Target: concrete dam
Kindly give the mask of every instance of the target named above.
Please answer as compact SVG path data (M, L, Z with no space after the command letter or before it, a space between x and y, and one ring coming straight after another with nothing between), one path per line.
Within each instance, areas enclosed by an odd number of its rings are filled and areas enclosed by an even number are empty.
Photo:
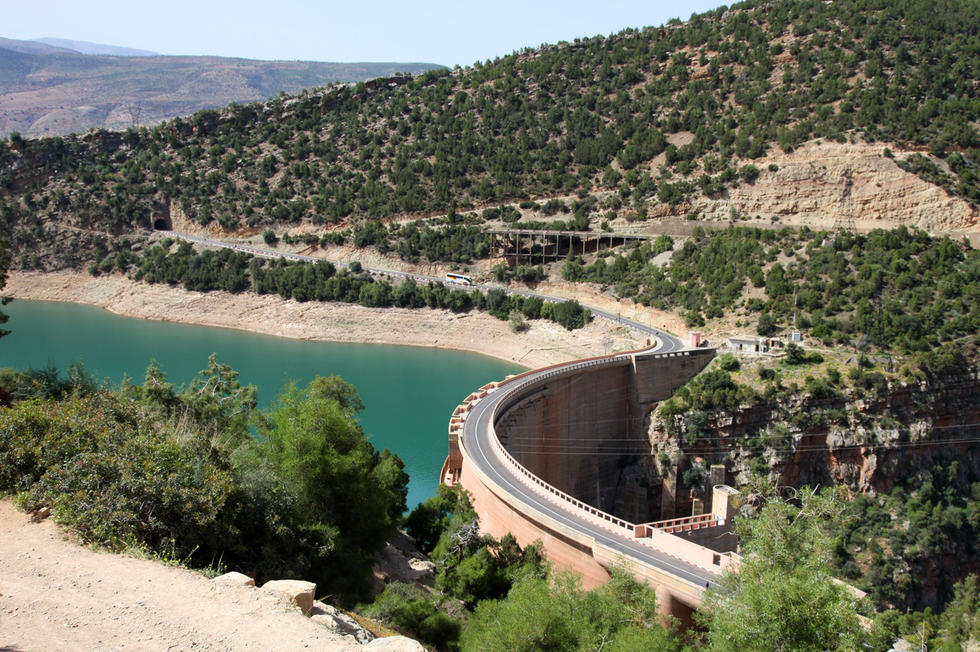
M482 529L499 538L510 531L522 546L541 539L545 554L559 567L581 573L586 589L606 582L611 566L623 566L656 589L661 609L686 621L700 604L704 589L716 581L723 570L737 563L731 529L734 490L722 484L715 485L709 512L660 521L660 503L650 502L646 488L630 486L621 479L624 465L651 453L645 429L647 413L705 367L715 354L712 349L685 349L678 339L656 332L661 344L654 349L606 356L547 367L484 386L469 396L454 412L449 425L449 454L443 468L442 481L466 488L481 519Z

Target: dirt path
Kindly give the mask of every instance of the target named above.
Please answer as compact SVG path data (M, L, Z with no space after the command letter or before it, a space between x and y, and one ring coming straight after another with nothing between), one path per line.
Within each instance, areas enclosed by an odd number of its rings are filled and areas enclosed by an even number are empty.
M254 589L239 587L218 587L201 574L149 560L95 551L66 540L52 521L33 523L7 499L0 501L0 650L292 650L305 648L323 650L356 650L363 649L307 618L287 602Z

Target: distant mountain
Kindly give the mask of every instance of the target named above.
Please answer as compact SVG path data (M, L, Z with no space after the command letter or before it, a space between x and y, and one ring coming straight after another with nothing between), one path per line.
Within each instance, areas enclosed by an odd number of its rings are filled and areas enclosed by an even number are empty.
M402 72L414 74L443 67L427 63L340 63L289 61L267 61L197 56L137 56L141 51L59 39L24 41L0 38L0 136L18 132L25 136L50 136L84 132L91 128L124 129L134 124L153 125L175 116L189 115L199 110L268 99L282 92L293 93L335 82L355 82ZM83 54L73 48L112 50L117 54Z
M71 52L71 50L66 48L54 46L36 41L29 41L10 39L0 37L0 49L7 50L24 54L46 54Z
M41 38L32 40L40 43L71 50L82 54L97 55L124 56L134 56L138 57L149 56L160 56L158 53L150 51L74 40L58 38Z

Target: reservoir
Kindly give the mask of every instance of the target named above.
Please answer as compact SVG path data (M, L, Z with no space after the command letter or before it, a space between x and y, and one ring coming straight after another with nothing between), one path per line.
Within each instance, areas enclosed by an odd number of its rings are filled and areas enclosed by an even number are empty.
M389 448L403 460L410 480L407 504L410 509L435 492L442 464L447 454L447 431L449 418L456 405L472 391L486 383L524 370L517 365L470 353L417 347L303 341L225 329L120 317L91 306L62 303L16 300L2 309L11 317L5 327L13 332L0 340L0 366L22 370L55 365L64 373L71 362L80 361L94 378L118 384L125 374L141 385L149 361L154 358L176 388L191 381L207 364L208 355L216 352L218 361L237 370L240 382L258 387L260 408L268 408L283 385L292 380L303 387L317 375L338 375L356 387L365 405L359 421L376 449Z

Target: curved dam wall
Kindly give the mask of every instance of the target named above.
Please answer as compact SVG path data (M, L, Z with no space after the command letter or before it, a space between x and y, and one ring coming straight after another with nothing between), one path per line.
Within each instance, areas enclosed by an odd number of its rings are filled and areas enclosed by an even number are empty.
M705 367L714 355L714 350L702 349L663 354L641 353L590 361L587 368L559 364L547 378L526 381L519 377L486 386L474 392L454 413L449 424L449 454L443 468L443 482L460 484L468 491L485 531L499 538L511 532L523 547L540 539L547 557L559 567L580 573L587 589L607 582L609 566L623 563L622 556L601 545L591 537L527 506L511 489L504 488L489 479L460 446L460 435L473 403L486 400L489 393L508 392L495 414L494 428L501 443L515 460L547 483L587 503L602 503L610 486L615 486L624 443L649 454L649 444L642 428L646 413L659 401L669 398L678 387ZM656 588L662 609L686 621L699 603L702 589L642 562L627 562L636 577L647 580ZM666 535L659 535L678 557L684 557L686 541ZM647 513L653 510L638 501L634 511ZM650 519L636 518L634 524Z
M651 454L651 446L644 426L647 413L658 402L670 397L678 387L705 367L714 351L704 349L671 356L638 354L605 366L577 370L529 387L517 394L501 412L495 425L500 442L518 462L545 482L597 508L636 524L660 519L660 502L652 498L646 487L637 486L624 477L623 470L638 459Z

